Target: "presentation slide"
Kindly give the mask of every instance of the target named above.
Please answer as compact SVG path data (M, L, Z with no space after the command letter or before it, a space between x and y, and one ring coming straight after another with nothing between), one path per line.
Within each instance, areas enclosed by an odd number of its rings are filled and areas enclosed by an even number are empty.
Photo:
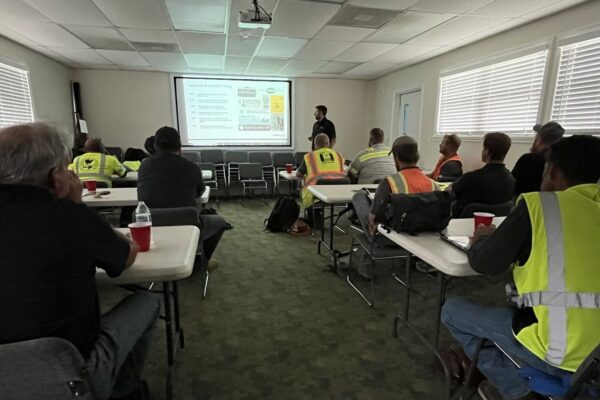
M273 80L232 79L185 77L174 77L177 123L184 145L211 147L243 146L266 147L291 146L291 131L290 127L291 115L290 103L291 81Z

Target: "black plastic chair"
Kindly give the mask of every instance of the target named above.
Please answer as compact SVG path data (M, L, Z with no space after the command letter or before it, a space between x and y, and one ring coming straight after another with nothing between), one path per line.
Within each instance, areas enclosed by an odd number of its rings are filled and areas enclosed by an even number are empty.
M237 179L238 175L238 168L239 164L248 162L248 158L249 156L247 151L226 151L224 154L224 162L227 168L227 179L228 189L231 185L232 181L232 177Z
M294 153L290 152L277 152L272 154L273 165L275 169L275 174L277 182L277 186L279 189L279 172L286 169L287 164L295 165Z
M264 175L263 166L259 163L240 163L238 166L238 180L241 182L242 186L243 197L245 198L247 190L250 190L263 189L267 195L268 193L268 185L265 179Z
M121 147L105 147L105 150L107 154L115 156L118 160L120 162L124 161L123 160L123 151Z
M308 153L306 152L295 152L294 156L295 160L295 166L298 167L301 165L305 155Z
M275 170L273 166L273 163L271 155L269 152L250 152L249 155L249 163L257 163L261 164L263 171L264 175L264 179L272 182L272 188L274 188L276 184Z
M507 216L513 208L513 201L509 201L504 203L491 205L492 204L475 203L471 203L466 206L461 214L459 218L473 218L473 214L476 212L484 212L493 214L496 216Z
M182 151L181 156L191 162L197 163L201 161L200 153L197 151Z

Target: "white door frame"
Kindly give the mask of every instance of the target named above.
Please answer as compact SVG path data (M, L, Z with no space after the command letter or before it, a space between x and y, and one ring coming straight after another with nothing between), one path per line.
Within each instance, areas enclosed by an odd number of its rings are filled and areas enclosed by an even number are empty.
M409 89L401 90L397 90L392 92L392 102L393 106L391 116L391 133L396 132L398 121L399 115L397 115L400 106L399 101L402 95L410 94L417 92L421 92L421 99L419 121L418 123L419 129L417 141L420 146L422 124L423 106L423 94L424 90L422 86ZM391 138L393 136L391 134L387 137ZM390 141L389 146L393 145Z

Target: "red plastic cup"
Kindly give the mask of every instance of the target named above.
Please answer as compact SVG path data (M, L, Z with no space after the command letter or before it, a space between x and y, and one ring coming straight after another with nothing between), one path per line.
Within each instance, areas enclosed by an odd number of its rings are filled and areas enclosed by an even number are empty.
M151 237L151 226L152 226L150 222L135 222L129 224L128 227L129 227L132 239L138 246L140 252L144 252L149 251L150 247Z
M286 172L288 173L292 173L293 169L293 165L291 164L286 164Z
M474 223L475 229L480 225L490 226L492 223L495 216L494 214L483 212L475 212L473 213L474 217Z
M88 180L84 182L85 186L89 193L94 194L96 193L97 188L97 184L96 180Z

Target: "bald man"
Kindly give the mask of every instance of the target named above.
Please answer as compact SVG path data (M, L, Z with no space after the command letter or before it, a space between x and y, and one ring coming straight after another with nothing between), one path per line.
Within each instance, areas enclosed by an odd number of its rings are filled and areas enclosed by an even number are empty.
M101 139L97 138L89 138L84 145L84 154L75 158L68 168L76 173L79 178L82 182L93 180L97 181L99 187L112 187L112 174L122 177L126 175L127 170L114 156L106 154Z

